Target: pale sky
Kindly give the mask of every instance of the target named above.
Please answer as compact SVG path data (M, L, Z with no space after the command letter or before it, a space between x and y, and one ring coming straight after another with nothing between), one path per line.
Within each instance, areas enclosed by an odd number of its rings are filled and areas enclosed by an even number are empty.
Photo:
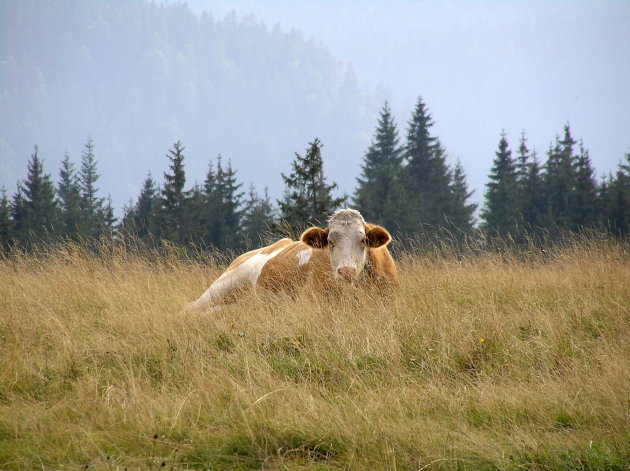
M530 148L536 148L542 161L549 144L568 122L575 138L583 140L599 176L615 169L617 164L630 149L630 1L352 1L220 0L188 0L188 4L195 11L210 10L218 20L233 9L239 18L251 13L271 27L277 24L284 30L295 28L329 48L337 59L354 67L359 83L392 105L402 136L417 96L422 95L435 121L434 132L444 143L452 160L459 158L467 172L469 183L476 191L474 198L479 203L501 131L505 129L512 149L516 149L522 130L526 132Z
M0 183L12 194L17 180L26 176L26 163L35 144L39 145L46 171L56 177L65 150L77 161L87 136L95 137L97 161L103 178L99 182L103 196L110 194L120 217L122 205L136 198L148 169L159 181L166 167L165 152L179 138L186 144L188 183L203 181L209 160L221 154L232 162L246 188L251 181L260 192L267 185L273 200L282 197L281 172L288 172L294 152L303 152L308 141L318 136L324 144L323 156L327 178L339 184L339 193L353 194L362 159L376 127L379 107L388 99L403 139L417 96L422 96L434 119L433 131L447 150L450 164L461 161L474 194L473 201L481 205L487 179L502 130L506 132L512 150L516 150L522 131L526 132L529 148L535 148L542 162L549 145L569 122L575 139L582 140L589 152L598 177L614 171L630 147L630 0L435 1L369 0L186 0L196 15L208 10L217 21L233 11L239 21L251 14L270 29L277 26L283 31L299 30L304 38L323 45L338 62L340 72L351 66L366 97L367 127L348 138L338 120L350 120L337 114L289 136L277 121L269 122L268 142L256 142L256 137L239 135L239 120L213 137L209 118L199 118L182 103L176 104L180 122L171 123L148 112L138 115L130 129L116 125L131 112L141 112L156 102L167 108L169 96L155 98L142 86L151 82L150 74L125 81L125 95L101 82L103 89L91 88L89 68L80 66L75 58L72 40L63 51L56 47L68 39L75 24L45 24L47 16L18 13L23 4L16 0L13 36L23 35L30 55L40 61L48 76L37 76L40 65L23 58L0 58L0 63L19 75L0 85L0 105L7 96L13 108L0 114L6 120L0 136ZM233 115L258 120L263 113L233 100L215 114L234 111ZM101 65L121 52L115 40L91 50ZM47 100L59 96L74 99L66 108L49 110L37 94L48 91ZM266 145L269 149L263 172L256 151ZM94 89L102 109L84 101ZM120 0L105 4L115 9L134 4ZM125 78L125 68L118 65L112 77ZM100 69L98 78L108 78L110 70ZM211 82L213 76L198 76L200 83ZM182 0L154 0L158 3L182 3ZM23 17L35 24L20 25L18 19ZM145 103L128 109L126 101ZM12 54L10 49L0 47L0 54ZM174 27L172 37L184 36ZM41 87L28 88L31 82Z

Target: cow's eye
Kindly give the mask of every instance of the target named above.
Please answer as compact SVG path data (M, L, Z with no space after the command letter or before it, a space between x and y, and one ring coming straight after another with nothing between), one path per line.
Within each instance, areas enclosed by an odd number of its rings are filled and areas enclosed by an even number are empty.
M367 237L366 237L361 240L361 245L364 246L368 245L368 241Z
M329 241L329 246L331 249L335 247L335 244L333 242Z

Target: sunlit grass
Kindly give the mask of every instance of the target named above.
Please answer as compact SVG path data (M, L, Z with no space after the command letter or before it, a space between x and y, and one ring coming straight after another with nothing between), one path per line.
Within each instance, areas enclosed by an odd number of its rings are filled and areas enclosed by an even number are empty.
M200 294L221 271L210 263L184 261L173 255L147 256L113 248L97 257L70 245L38 256L19 256L0 262L0 469L311 469L534 469L627 469L630 455L630 262L628 247L613 241L582 241L564 248L525 257L479 253L470 257L420 254L400 258L401 291L395 300L381 300L367 292L348 292L335 299L317 299L308 291L296 299L280 296L263 300L250 296L213 314L186 316L180 309Z

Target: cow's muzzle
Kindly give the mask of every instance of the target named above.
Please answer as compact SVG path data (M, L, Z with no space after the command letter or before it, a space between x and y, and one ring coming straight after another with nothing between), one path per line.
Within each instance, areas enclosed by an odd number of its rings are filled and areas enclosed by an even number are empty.
M339 278L347 282L351 282L356 279L356 275L357 275L356 269L349 267L342 267L337 270L338 279Z

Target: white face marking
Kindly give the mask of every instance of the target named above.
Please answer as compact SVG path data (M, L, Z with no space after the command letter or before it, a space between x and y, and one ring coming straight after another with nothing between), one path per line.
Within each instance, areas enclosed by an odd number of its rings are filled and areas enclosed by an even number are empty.
M296 254L296 258L298 259L298 266L302 266L308 263L311 257L313 250L314 249L310 248L301 251Z
M340 276L339 270L343 268L354 270L355 277L359 275L365 266L367 260L368 248L365 242L365 223L362 217L356 212L347 210L336 213L329 222L329 227L328 244L331 268L336 279Z

